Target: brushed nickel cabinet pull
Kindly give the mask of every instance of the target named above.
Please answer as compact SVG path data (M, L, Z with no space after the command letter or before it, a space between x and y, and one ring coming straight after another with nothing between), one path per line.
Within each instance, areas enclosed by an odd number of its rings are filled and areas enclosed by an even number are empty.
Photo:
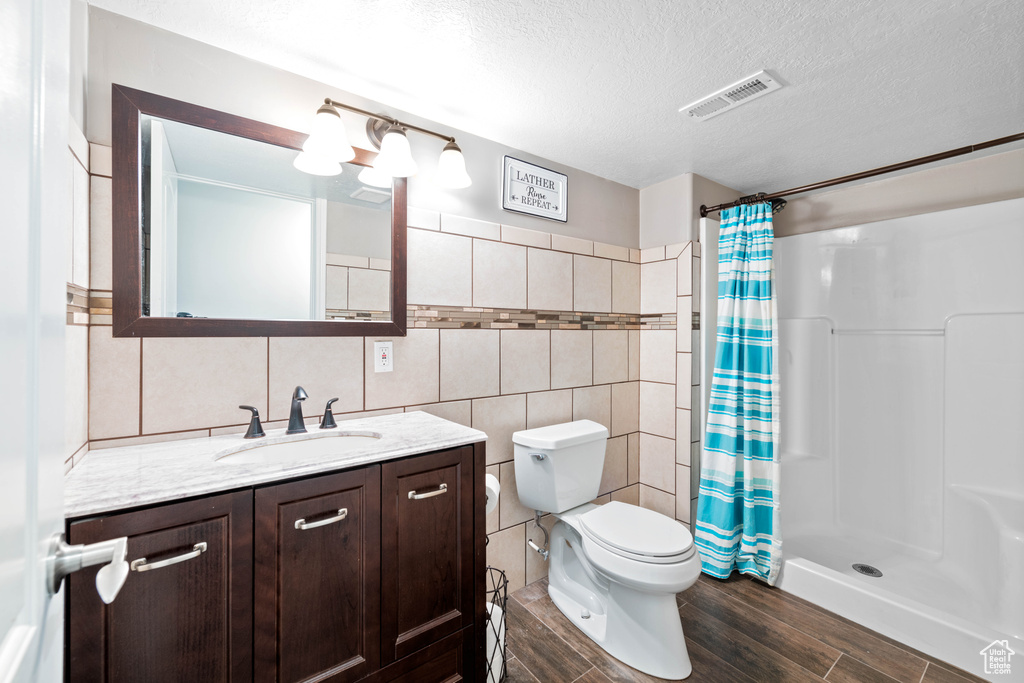
M347 508L338 509L337 515L335 516L314 522L307 523L304 518L296 520L294 524L295 528L299 530L306 530L315 528L338 522L344 520L347 516Z
M416 491L410 491L407 497L411 500L419 500L432 497L443 494L447 492L447 485L443 482L438 488L438 489L424 493L419 493Z
M194 545L192 551L170 558L152 563L148 563L145 557L135 560L130 563L130 571L144 572L165 567L192 559L197 557L207 550L207 542L199 542Z

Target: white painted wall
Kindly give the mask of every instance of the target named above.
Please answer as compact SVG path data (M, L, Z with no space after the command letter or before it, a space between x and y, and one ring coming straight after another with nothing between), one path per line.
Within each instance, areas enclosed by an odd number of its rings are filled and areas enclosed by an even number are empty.
M447 128L441 123L427 121L312 80L243 58L238 55L90 6L89 15L88 102L86 135L92 142L110 144L110 85L117 83L301 131L307 131L317 106L328 96L351 105L392 115L405 121L458 137L474 185L464 190L444 191L429 183L443 144L440 140L410 132L410 140L421 171L409 184L409 205L417 207L624 246L637 248L639 223L638 190L482 138ZM502 157L507 154L569 175L568 223L559 223L500 210L500 186ZM354 145L369 148L362 132L366 118L343 114Z
M312 309L310 276L313 253L312 236L312 207L310 203L178 179L178 310L205 317L275 319L307 319L316 317Z
M328 253L362 256L373 258L389 260L391 248L391 204L387 203L378 208L364 207L338 202L326 202L326 241Z

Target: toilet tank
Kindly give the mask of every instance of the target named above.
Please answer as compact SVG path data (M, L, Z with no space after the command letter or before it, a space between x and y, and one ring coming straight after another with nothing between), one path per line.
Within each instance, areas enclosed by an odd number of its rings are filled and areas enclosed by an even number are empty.
M602 476L608 429L588 419L516 432L513 435L515 476L519 500L525 507L546 512L559 513L588 502L597 497Z

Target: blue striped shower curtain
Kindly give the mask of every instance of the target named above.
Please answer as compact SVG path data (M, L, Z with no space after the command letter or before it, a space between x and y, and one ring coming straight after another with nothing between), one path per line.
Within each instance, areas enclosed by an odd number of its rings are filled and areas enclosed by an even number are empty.
M695 538L705 574L725 579L736 569L774 585L781 565L781 538L779 534L779 424L778 325L774 281L772 211L770 203L737 206L722 212L719 239L719 271L716 351L702 456Z

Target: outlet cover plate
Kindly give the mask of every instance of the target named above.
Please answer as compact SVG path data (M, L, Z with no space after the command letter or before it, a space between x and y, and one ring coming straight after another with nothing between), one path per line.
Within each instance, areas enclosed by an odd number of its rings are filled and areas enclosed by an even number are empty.
M378 373L383 372L392 372L394 363L393 352L393 341L374 341L374 371Z

